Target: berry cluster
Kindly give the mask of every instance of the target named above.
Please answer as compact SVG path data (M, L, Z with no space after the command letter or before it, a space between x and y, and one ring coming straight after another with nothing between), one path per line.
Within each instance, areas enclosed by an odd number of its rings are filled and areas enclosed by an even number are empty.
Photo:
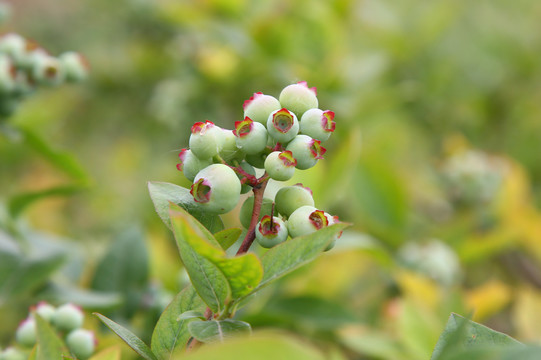
M56 308L45 302L41 302L32 308L28 317L20 323L15 336L18 347L10 347L0 354L0 359L5 360L27 359L24 349L30 349L36 344L37 338L37 326L34 314L38 314L42 318L52 325L62 337L71 353L78 359L83 360L88 358L93 354L96 344L96 340L93 332L82 328L84 318L84 314L80 308L70 303L67 303Z
M9 116L15 111L21 100L36 90L38 86L56 86L66 82L78 82L86 78L89 66L83 56L75 52L66 52L57 57L51 55L38 44L15 33L8 33L0 37L0 118Z
M196 123L192 126L188 149L182 149L179 155L180 163L176 167L193 183L190 192L197 207L209 213L222 214L231 211L238 203L241 195L253 189L254 195L246 200L241 209L241 222L255 237L261 246L268 248L284 241L290 236L295 237L305 235L337 222L337 218L315 208L311 190L299 184L282 188L274 200L261 197L268 180L286 181L292 178L296 169L303 170L312 168L327 151L321 144L335 131L334 112L319 109L315 88L308 88L306 81L284 87L278 98L258 92L244 102L244 120L235 122L234 130L223 129L209 121ZM264 176L256 177L256 168L265 170ZM275 216L276 210L282 217Z

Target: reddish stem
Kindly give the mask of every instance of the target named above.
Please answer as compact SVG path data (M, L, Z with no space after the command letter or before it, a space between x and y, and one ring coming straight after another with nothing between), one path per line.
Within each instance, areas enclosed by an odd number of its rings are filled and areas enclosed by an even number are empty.
M253 188L254 196L254 205L252 213L251 221L249 226L248 231L236 255L240 255L246 253L249 249L253 242L255 238L255 228L259 220L259 216L261 211L261 207L263 202L263 195L268 182L268 178L267 174L265 174L258 180L258 184Z

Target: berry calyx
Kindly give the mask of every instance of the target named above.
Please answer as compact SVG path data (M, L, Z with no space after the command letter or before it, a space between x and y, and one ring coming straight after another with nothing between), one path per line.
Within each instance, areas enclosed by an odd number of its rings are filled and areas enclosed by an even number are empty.
M280 181L285 181L290 179L294 175L295 167L297 164L297 160L293 156L291 151L282 151L284 152L275 151L268 155L266 159L264 164L265 170L272 179Z
M270 248L274 246L287 240L288 234L287 227L285 223L280 218L276 217L272 217L266 214L261 220L256 227L256 240L259 244L261 246L265 248Z
M268 118L267 125L267 130L270 136L277 142L285 144L290 141L298 134L299 128L299 124L296 115L292 112L285 108L282 108L271 113Z

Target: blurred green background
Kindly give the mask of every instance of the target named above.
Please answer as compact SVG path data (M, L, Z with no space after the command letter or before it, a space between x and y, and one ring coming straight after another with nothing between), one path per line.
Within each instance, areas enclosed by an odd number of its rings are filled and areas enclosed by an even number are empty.
M40 91L22 105L7 125L36 132L55 150L69 152L84 170L84 186L72 196L46 198L25 209L23 221L35 229L69 239L85 250L73 281L83 288L89 288L96 264L119 230L140 227L149 256L149 278L166 292L175 293L181 289L180 263L172 237L155 213L145 183L153 179L189 186L189 182L175 169L179 150L187 146L190 124L207 119L230 130L242 116L242 103L257 91L276 96L285 85L303 80L318 88L319 105L336 113L337 130L327 144L327 157L313 169L298 173L289 183L302 182L313 189L317 206L354 224L336 248L311 265L287 277L239 316L257 328L282 327L311 340L329 354L380 359L427 359L451 311L456 311L527 342L541 341L541 246L541 100L541 3L524 0L442 1L337 0L331 1L153 0L20 0L12 1L13 16L1 28L35 40L55 55L70 49L84 53L91 66L91 75L85 83ZM16 195L70 183L70 178L38 150L15 138L0 135L0 199L7 203ZM223 218L231 226L238 226L237 209ZM19 320L2 323L2 333L9 334Z

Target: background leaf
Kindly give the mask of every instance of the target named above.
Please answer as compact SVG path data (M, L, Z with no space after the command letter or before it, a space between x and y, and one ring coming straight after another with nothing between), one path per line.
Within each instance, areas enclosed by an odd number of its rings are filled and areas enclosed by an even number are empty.
M171 229L171 221L169 217L169 201L180 206L201 222L207 229L213 233L215 233L224 229L223 223L221 219L218 215L200 211L196 206L194 201L188 189L170 183L162 182L149 182L148 185L150 195L155 207L156 211L164 223Z
M195 339L205 343L218 341L223 342L229 337L249 333L251 332L250 324L242 321L228 319L218 321L214 320L189 322L188 326L189 332Z
M102 322L114 332L127 344L136 352L146 360L157 360L157 358L146 344L134 334L122 326L118 324L106 317L98 313L94 313Z
M167 307L160 317L155 327L152 335L151 348L154 354L160 359L169 359L180 353L184 350L188 340L191 336L188 330L187 326L193 319L179 320L179 316L184 313L191 310L197 310L204 311L205 305L192 286L189 286L179 293Z

